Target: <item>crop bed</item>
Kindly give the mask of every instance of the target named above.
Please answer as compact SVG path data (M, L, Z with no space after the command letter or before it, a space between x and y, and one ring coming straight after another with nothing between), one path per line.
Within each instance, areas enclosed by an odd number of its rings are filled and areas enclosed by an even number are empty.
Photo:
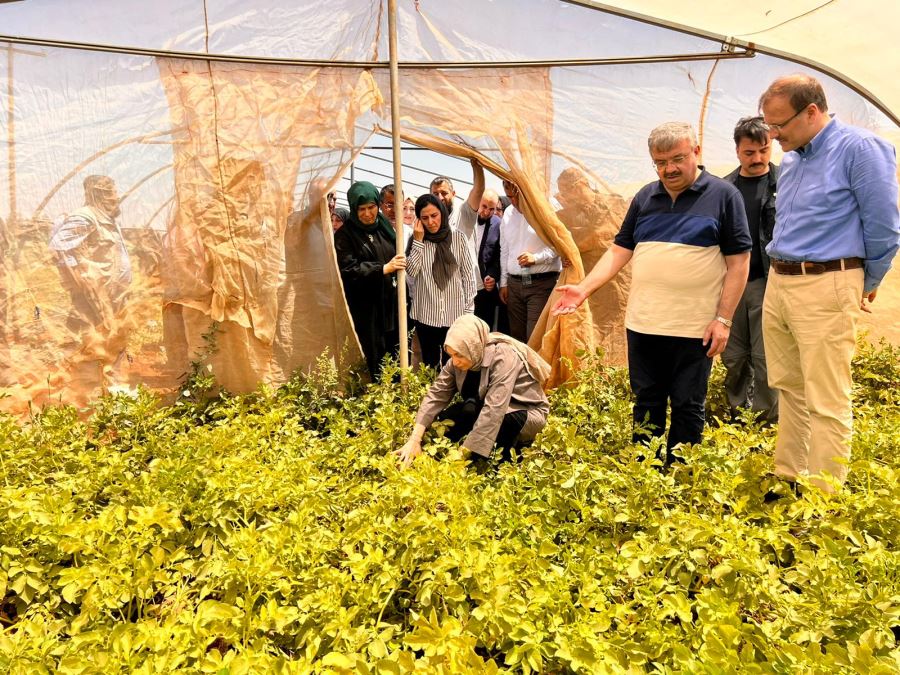
M720 422L721 372L717 367L711 389L711 423L702 445L684 449L686 464L664 474L630 442L630 403L625 372L597 366L581 369L576 385L553 393L550 424L518 463L474 469L438 431L412 469L400 471L390 453L404 442L428 378L416 373L406 389L389 381L350 396L326 366L314 377L244 397L211 396L211 382L196 372L176 404L164 407L148 393L104 398L86 420L69 408L49 408L26 422L0 417L0 671L13 673L484 672L896 673L900 666L900 349L862 346L855 364L855 433L848 485L830 499L813 490L766 505L762 497L771 486L773 432L746 418L741 425Z

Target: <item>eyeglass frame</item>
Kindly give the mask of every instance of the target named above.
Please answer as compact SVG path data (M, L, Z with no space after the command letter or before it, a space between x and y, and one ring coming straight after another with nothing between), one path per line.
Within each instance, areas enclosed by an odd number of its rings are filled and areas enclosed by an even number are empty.
M809 105L807 105L783 123L771 123L765 122L765 125L769 128L770 132L773 131L780 134L783 129L791 123L791 122L808 109Z
M670 163L674 166L678 166L684 163L693 152L683 155L678 155L672 158L664 160L651 160L651 164L657 172L658 171L665 170Z

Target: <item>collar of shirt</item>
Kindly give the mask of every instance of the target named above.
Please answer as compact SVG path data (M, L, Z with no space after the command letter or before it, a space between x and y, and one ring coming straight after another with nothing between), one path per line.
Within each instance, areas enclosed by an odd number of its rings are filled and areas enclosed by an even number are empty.
M693 191L699 193L701 193L707 189L710 181L709 175L704 165L698 165L700 172L697 178L691 185L678 195L679 196L685 192ZM668 193L661 180L657 180L652 196L662 195L668 198L670 198Z
M797 153L808 158L814 157L819 150L826 144L828 140L836 131L841 124L835 117L833 113L829 113L829 121L824 128L817 133L806 145L796 149Z

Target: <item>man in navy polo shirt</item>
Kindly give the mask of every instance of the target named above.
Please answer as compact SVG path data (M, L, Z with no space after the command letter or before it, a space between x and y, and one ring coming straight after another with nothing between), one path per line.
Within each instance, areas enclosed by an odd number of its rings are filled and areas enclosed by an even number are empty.
M561 297L553 307L553 314L571 314L586 298L613 278L629 261L633 260L631 289L626 314L630 382L635 398L634 411L635 443L647 435L660 436L665 432L667 404L672 411L667 442L666 467L676 459L671 450L680 443L700 443L705 419L705 402L712 358L724 350L735 310L747 281L752 244L742 198L734 186L707 173L699 164L700 148L690 124L673 122L654 128L647 142L659 180L642 187L633 200L614 243L580 284L560 286Z

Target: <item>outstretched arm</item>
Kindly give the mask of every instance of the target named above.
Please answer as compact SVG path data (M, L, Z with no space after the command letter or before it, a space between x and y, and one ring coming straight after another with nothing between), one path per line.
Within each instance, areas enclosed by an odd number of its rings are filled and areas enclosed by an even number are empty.
M561 286L555 290L562 295L552 308L552 315L569 314L575 312L585 299L613 278L633 257L633 251L613 243L586 277L578 284Z
M408 467L422 451L421 443L426 430L438 415L446 406L457 392L456 383L456 372L451 362L447 362L433 383L419 408L414 427L405 444L393 453L397 456L402 467Z

